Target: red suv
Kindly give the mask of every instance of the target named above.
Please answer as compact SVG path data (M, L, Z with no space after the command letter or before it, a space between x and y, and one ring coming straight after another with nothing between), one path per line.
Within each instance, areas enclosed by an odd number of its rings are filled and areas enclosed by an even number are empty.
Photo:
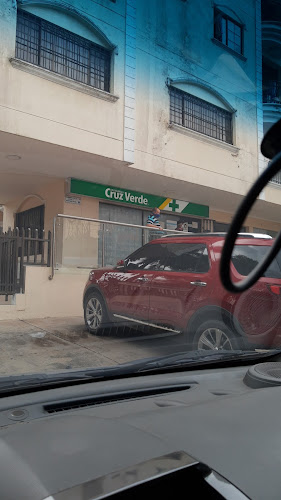
M263 277L249 290L241 294L232 294L226 291L221 284L219 276L219 262L225 236L224 234L207 233L205 234L179 235L166 237L152 241L136 251L112 269L99 269L91 271L84 293L83 303L85 323L90 333L98 333L107 325L121 320L156 325L161 325L183 333L186 341L193 349L235 349L253 346L266 347L281 345L281 255L277 256ZM232 257L232 279L237 282L250 273L265 254L273 241L270 236L247 234L239 236Z

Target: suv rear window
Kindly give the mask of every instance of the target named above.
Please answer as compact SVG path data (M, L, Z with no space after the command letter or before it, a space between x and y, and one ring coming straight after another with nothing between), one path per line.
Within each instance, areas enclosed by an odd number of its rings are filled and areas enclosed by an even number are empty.
M244 276L248 276L252 270L256 267L270 249L271 248L267 246L247 245L238 245L234 247L232 257L232 261L234 266L240 275ZM281 257L280 252L263 275L264 277L281 279Z
M175 244L167 244L167 260L164 269L166 271L184 272L191 273L206 273L209 269L209 260L207 248L205 244L173 243Z

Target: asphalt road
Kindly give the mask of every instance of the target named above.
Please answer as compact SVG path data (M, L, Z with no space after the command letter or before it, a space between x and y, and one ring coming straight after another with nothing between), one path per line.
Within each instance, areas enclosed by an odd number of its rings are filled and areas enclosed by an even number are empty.
M108 334L101 336L95 336L88 333L81 317L71 318L52 318L28 320L0 321L0 340L1 344L0 357L0 375L8 375L28 373L48 372L74 368L111 366L132 361L138 359L157 356L162 356L185 350L182 335L178 334L146 329L139 331L134 328L126 328L112 329Z

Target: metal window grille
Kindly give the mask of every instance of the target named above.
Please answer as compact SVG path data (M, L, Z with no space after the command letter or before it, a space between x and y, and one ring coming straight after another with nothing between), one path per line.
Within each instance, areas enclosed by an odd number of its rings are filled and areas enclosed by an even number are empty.
M215 9L214 28L214 37L221 42L233 50L243 55L243 27L232 19L220 11Z
M175 88L170 88L170 122L184 127L214 138L228 143L232 144L232 113L199 98Z
M110 51L78 35L72 33L65 29L55 25L29 13L19 10L17 17L16 48L16 57L23 60L77 81L108 92L110 91L110 62L111 56Z

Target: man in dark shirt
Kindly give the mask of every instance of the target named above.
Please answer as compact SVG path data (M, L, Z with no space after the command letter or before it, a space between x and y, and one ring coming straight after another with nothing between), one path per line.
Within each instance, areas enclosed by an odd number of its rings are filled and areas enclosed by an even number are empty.
M160 224L158 218L159 220L160 214L160 209L156 207L152 209L152 211L148 217L147 220L146 226L152 228L163 230L163 229Z
M178 221L177 224L176 231L184 231L183 224L181 221Z

